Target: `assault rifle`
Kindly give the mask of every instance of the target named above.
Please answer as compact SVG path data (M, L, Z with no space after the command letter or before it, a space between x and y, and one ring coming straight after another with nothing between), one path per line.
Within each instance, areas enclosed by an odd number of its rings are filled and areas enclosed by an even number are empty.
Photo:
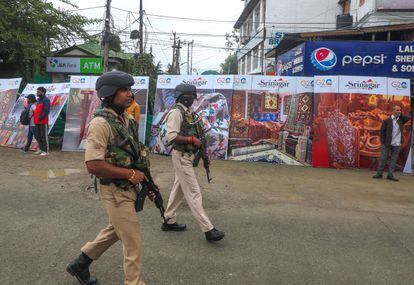
M167 223L167 221L164 214L165 210L163 204L163 199L160 192L158 187L153 181L153 179L149 171L149 169L144 169L146 170L138 169L143 172L148 180L149 181L143 181L141 184L141 190L138 192L137 197L135 204L135 208L136 212L139 212L143 210L144 203L147 196L148 196L149 192L153 192L155 195L154 203L159 210L162 218L163 218L164 222Z
M196 152L195 157L193 163L193 167L197 167L201 158L203 159L203 165L206 171L206 172L208 183L210 183L212 179L210 177L210 167L209 169L210 161L207 152L207 143L204 128L201 119L199 119L198 115L194 115L195 124L195 128L197 136L201 141L202 143L201 148Z
M124 140L117 147L123 147L127 142L130 145L132 152L124 148L124 150L128 152L134 158L134 162L133 167L138 170L144 173L148 181L141 182L141 190L137 189L138 191L137 198L135 202L135 210L138 212L143 210L144 203L146 198L149 194L149 192L153 192L155 195L154 203L159 210L162 218L166 224L167 220L164 215L165 211L163 204L163 199L158 187L154 182L149 169L149 162L145 163L142 162L142 152L141 155L138 153L142 151L142 146L140 142L136 143L130 136L124 136ZM136 189L140 186L136 185ZM145 167L142 165L146 165Z

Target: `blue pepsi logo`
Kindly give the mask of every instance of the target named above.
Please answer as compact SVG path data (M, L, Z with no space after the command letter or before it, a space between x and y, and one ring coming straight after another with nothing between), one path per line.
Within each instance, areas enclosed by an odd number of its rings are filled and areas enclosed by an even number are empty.
M322 47L313 51L311 55L311 61L314 67L319 70L324 71L330 70L331 69L335 67L337 63L337 57L335 53L330 49L328 48Z

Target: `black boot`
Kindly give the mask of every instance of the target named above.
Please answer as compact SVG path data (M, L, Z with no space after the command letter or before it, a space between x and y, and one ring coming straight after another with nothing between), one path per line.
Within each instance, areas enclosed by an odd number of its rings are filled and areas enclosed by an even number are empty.
M171 224L163 223L161 227L162 230L165 231L185 231L186 229L186 224L181 224L175 223Z
M88 257L87 255L82 252L81 255L69 263L66 268L67 272L73 276L75 276L80 283L82 285L93 285L97 283L97 278L92 276L93 277L90 276L89 267L93 260Z
M395 175L390 174L388 174L387 179L392 181L397 182L400 180L398 179L394 176Z
M211 242L218 241L224 238L225 234L225 233L221 231L214 228L213 229L207 232L205 232L205 234L207 241Z

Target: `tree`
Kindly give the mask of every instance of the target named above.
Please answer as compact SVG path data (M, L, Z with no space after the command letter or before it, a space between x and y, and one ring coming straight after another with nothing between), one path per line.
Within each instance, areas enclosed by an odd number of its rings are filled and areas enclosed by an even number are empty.
M238 62L236 54L236 50L239 44L240 38L239 39L239 34L234 30L230 33L226 33L226 41L225 46L227 51L230 51L230 53L223 63L219 66L221 66L221 73L224 74L238 74Z
M90 39L91 37L84 28L86 25L97 22L97 20L89 19L85 17L66 10L59 9L44 0L9 0L0 2L0 57L7 65L15 67L15 74L9 74L12 76L23 76L25 80L31 80L35 73L39 73L45 61L44 57L51 51L68 47L78 39ZM73 7L77 7L66 0L59 0L62 2L68 4Z
M135 57L127 61L124 65L123 71L133 75L140 76L149 76L149 101L148 108L151 115L153 109L155 96L157 80L157 76L163 73L161 64L159 61L156 65L154 62L154 56L149 53L144 53L135 58Z
M234 30L230 33L227 33L225 34L226 42L225 44L226 50L230 51L234 51L238 46L240 41L240 38L239 33Z
M238 62L237 57L235 53L231 53L220 66L221 66L221 74L238 74Z

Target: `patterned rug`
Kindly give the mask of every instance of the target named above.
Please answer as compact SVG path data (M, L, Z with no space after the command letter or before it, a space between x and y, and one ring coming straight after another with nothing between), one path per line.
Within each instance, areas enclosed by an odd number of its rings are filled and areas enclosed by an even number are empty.
M310 94L306 93L305 94L301 94L299 95L297 112L296 121L299 122L303 123L307 125L310 123L310 120L312 112L312 98Z
M283 112L284 114L288 114L290 109L292 99L292 95L288 95L290 96L285 96L283 99Z
M328 117L325 119L325 123L327 131L327 135L329 147L330 165L336 168L351 168L359 166L359 134L358 129L353 126L347 116L343 114L337 109L334 111L329 113Z

